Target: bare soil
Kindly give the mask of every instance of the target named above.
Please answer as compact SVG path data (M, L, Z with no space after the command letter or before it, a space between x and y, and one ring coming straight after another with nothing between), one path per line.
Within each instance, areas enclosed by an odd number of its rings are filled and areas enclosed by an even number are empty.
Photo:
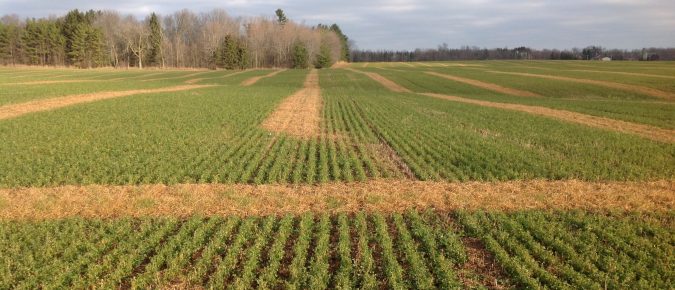
M122 91L101 92L66 96L42 100L38 100L22 103L0 106L0 120L18 117L30 113L51 110L73 105L77 104L127 96L139 94L172 92L196 89L201 88L208 87L208 85L183 85L178 86L154 89L145 89Z
M428 74L439 77L471 85L477 87L501 93L515 96L526 97L541 97L541 95L532 92L510 88L495 84L456 76L434 72L425 72Z
M317 70L311 70L305 80L303 88L292 95L283 100L279 105L262 123L263 128L273 132L284 133L301 138L309 138L318 136L320 132L320 128L322 101L320 96L319 77Z
M663 99L671 100L675 100L675 93L668 92L648 87L606 81L586 79L575 78L559 76L527 73L496 71L490 71L487 72L493 73L532 77L573 82L596 85L616 89L637 93Z
M570 111L547 108L545 107L495 102L471 99L454 96L430 93L423 93L423 95L448 100L479 105L489 107L519 111L558 119L581 124L593 127L616 131L638 135L652 140L669 143L675 143L675 130L666 129L647 125L634 123L602 117L589 115Z
M236 184L197 184L110 186L100 185L78 186L62 186L50 188L28 188L0 189L0 219L47 219L73 217L91 217L110 218L117 217L164 216L185 217L197 214L208 215L244 215L299 214L306 212L323 212L334 213L343 212L374 211L387 213L404 211L411 208L435 208L439 210L453 210L457 209L510 211L534 209L556 209L563 210L580 209L599 212L617 211L650 212L671 212L675 205L675 181L669 180L642 182L587 182L574 180L560 181L535 180L498 182L470 182L456 183L382 179L359 183L331 183L319 185L258 185Z
M500 284L500 280L505 280L503 270L497 262L492 254L485 247L479 239L470 237L463 237L461 240L466 249L467 257L467 263L463 264L458 274L461 282L468 289L474 289L481 285L485 286L489 289L507 289L506 285ZM472 277L467 277L469 273L474 273L479 275L479 281L475 281Z
M263 76L259 76L253 77L243 81L241 84L243 86L250 86L256 83L260 80L266 78L272 77L286 70L284 69L280 69L282 70L277 70L268 74Z
M388 89L394 92L403 93L409 93L412 92L408 89L384 77L379 74L371 72L367 72L361 71L356 69L348 68L348 70L363 74L367 76L376 81Z

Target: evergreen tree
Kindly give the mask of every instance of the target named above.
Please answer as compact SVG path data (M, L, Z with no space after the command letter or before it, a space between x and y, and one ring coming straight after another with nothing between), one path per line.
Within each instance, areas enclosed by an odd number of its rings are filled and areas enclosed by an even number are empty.
M216 61L217 67L221 67L229 70L234 69L239 67L240 58L239 55L239 46L237 40L230 35L226 35L221 42L217 50Z
M153 12L150 17L149 22L150 34L148 38L149 44L148 50L147 61L149 65L159 65L164 66L164 61L162 49L162 45L163 39L161 27L157 15Z
M330 30L336 33L340 39L341 43L341 61L349 61L350 58L349 41L348 37L343 33L337 24L334 24L330 26Z
M86 18L84 13L82 13L77 9L68 12L64 18L62 28L62 33L65 39L66 64L73 64L75 61L75 57L79 56L82 53L73 52L73 42L81 43L82 39L77 39L78 37L82 37L82 32L77 30L83 30L80 28L81 24L85 22Z
M320 69L329 67L332 61L330 55L330 49L324 44L322 44L319 52L316 56L314 64L315 68Z
M293 47L293 59L292 57L293 64L293 68L298 69L304 69L308 67L309 63L309 56L308 52L304 43L300 41L296 41Z
M240 41L240 45L238 47L238 65L239 69L245 69L247 68L249 64L248 62L249 58L248 51L247 47L242 44Z
M276 17L277 15L277 20L278 24L282 25L282 26L287 23L288 20L283 10L282 9L278 9L275 11Z
M5 25L0 22L0 63L7 64L10 56L10 50L11 52L10 44L11 46L9 31L9 27Z

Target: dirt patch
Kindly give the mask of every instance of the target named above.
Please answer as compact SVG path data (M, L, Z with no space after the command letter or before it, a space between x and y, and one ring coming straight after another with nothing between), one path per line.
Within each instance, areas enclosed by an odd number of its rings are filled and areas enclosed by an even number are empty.
M495 260L494 256L487 250L479 239L470 237L463 237L461 240L466 250L467 256L467 262L463 264L458 274L461 282L468 289L474 289L481 285L488 287L488 289L508 289L505 285L500 284L500 280L504 279L503 270ZM470 273L474 273L479 275L479 279L480 285L473 285L476 281L466 275Z
M461 183L413 181L384 179L358 183L331 183L320 185L262 185L232 184L199 184L112 186L95 185L85 186L65 186L50 188L34 188L0 189L0 200L4 200L4 207L0 214L0 219L43 219L72 217L76 216L109 218L116 217L166 216L185 217L197 214L208 215L244 215L299 214L307 212L325 212L329 213L366 211L371 212L401 212L413 208L435 208L439 210L476 209L508 211L535 209L555 209L564 210L579 209L602 212L613 211L654 212L670 212L675 206L675 181L623 182L546 181L540 180L497 182L469 182ZM140 208L139 203L147 205Z
M339 61L335 63L330 67L333 68L344 68L349 67L349 63L344 61Z
M256 83L260 80L264 78L267 78L272 77L286 70L284 69L280 70L277 70L266 75L253 77L245 80L240 84L243 86L250 86Z
M472 104L489 107L519 111L553 118L598 128L638 135L652 140L669 143L675 143L675 130L673 130L646 125L634 123L602 117L589 115L570 111L554 109L544 107L516 104L492 102L465 98L447 95L430 93L421 93L424 95L442 99Z
M362 71L350 68L348 68L348 70L363 74L367 76L376 81L391 91L401 93L410 93L411 91L405 87L401 86L394 82L376 73Z
M74 95L34 101L3 106L0 106L0 120L17 117L25 114L56 109L77 104L91 102L108 99L140 94L172 92L196 89L200 88L209 87L208 85L184 85L172 87L153 89L145 89L122 91L102 92Z
M16 83L6 83L0 84L1 85L35 85L50 84L71 83L95 82L99 82L102 80L45 80L41 81L20 82Z
M293 136L303 138L311 138L319 135L320 131L321 112L322 104L320 93L319 80L319 75L317 70L311 70L305 80L303 88L297 92L283 100L279 106L266 118L262 124L263 128L273 132L282 133L286 133Z
M567 71L581 72L602 73L616 74L632 76L638 76L647 77L658 78L675 79L675 76L657 75L653 74L637 73L624 72L610 71L592 70L576 69L572 69L574 70L569 70Z
M659 98L671 100L675 99L675 93L667 92L652 88L641 86L605 81L587 79L583 79L550 75L546 75L526 73L509 72L499 71L486 71L492 73L505 74L529 77L533 77L546 79L566 81L595 85L632 92Z
M541 95L527 91L520 90L512 88L504 87L500 85L485 82L467 78L433 72L425 72L428 74L439 77L471 85L477 87L501 93L515 96L526 97L541 97Z

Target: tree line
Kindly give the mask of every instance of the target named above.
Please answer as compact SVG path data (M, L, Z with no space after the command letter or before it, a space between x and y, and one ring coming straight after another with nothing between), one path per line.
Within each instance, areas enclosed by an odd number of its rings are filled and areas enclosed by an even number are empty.
M527 47L505 48L495 48L489 49L485 48L465 46L458 48L449 48L447 44L443 44L434 49L396 50L354 50L350 52L352 62L365 62L374 61L383 62L438 61L461 60L487 60L491 59L504 60L529 59L542 60L594 60L608 57L614 60L675 60L675 48L647 48L630 50L608 49L598 46L589 46L583 49L575 48L567 50L549 49L535 49Z
M170 67L242 69L246 68L279 67L306 68L311 66L319 68L331 66L335 61L348 61L350 57L348 40L337 24L309 26L297 23L288 19L283 10L277 9L274 17L232 17L223 10L217 9L203 13L195 13L186 9L164 16L153 13L141 20L131 15L123 15L116 11L80 11L75 9L60 17L20 19L17 15L6 15L0 18L0 64L9 65L73 66L83 68L106 67Z

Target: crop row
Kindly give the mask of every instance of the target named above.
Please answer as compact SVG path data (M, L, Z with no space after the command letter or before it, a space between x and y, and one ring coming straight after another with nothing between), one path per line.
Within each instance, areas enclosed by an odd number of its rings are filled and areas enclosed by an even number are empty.
M511 214L477 212L472 214L459 212L458 217L462 225L469 234L480 238L484 244L511 279L516 287L530 289L669 289L675 278L675 274L672 270L674 236L672 231L649 222L575 212L549 214L540 212L527 212Z
M672 144L660 144L637 137L549 119L528 114L453 102L418 95L392 93L377 83L357 73L341 71L328 71L322 74L322 84L326 84L324 95L328 102L335 102L356 112L361 122L375 134L381 143L394 151L419 180L505 180L538 178L555 179L614 180L635 180L673 177L675 173L670 165L675 160L672 154ZM350 87L344 87L339 84L350 82ZM344 130L349 135L358 135L349 130Z
M79 219L38 222L0 222L0 249L3 253L0 259L0 288L131 288L136 289L204 286L215 289L275 289L279 288L294 289L357 288L387 287L398 288L443 288L460 285L453 268L459 266L463 252L458 237L447 228L432 217L439 217L434 214L411 212L404 215L359 214L352 216L344 214L332 216L326 214L277 217L244 218L194 217L186 220L162 219L83 220Z
M277 183L322 183L332 181L363 181L371 178L412 176L422 180L504 180L542 178L549 179L628 180L668 179L675 175L673 145L654 142L630 135L609 132L522 113L451 102L418 95L393 93L363 75L342 70L329 70L319 73L323 104L321 132L317 137L301 139L265 131L260 125L281 100L300 88L307 71L291 70L263 80L250 87L226 86L163 94L149 94L90 103L0 121L0 187L33 186L51 186L69 184Z
M370 289L379 288L402 289L458 289L481 284L526 289L669 289L675 278L672 268L675 238L668 217L610 216L577 212L521 212L512 214L476 212L441 213L430 211L409 211L403 214L311 214L277 217L194 217L184 220L157 218L102 220L69 219L54 221L0 221L0 289L70 288L141 289L153 288L274 289ZM482 246L466 251L464 241L469 238L479 239ZM487 272L474 265L489 264L492 258L498 266L496 272Z

